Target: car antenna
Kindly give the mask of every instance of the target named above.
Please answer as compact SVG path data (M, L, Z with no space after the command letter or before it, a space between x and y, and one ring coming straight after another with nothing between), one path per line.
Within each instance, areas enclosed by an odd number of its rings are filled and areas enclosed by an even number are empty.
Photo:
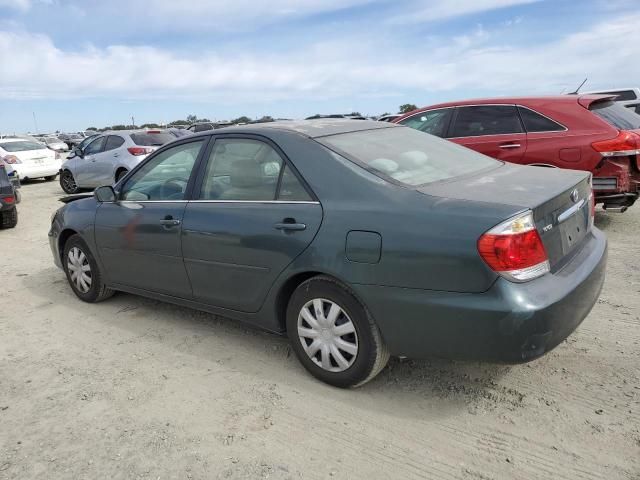
M571 94L578 94L579 91L582 87L587 82L588 78L585 78L584 80L578 87L574 92L568 93Z

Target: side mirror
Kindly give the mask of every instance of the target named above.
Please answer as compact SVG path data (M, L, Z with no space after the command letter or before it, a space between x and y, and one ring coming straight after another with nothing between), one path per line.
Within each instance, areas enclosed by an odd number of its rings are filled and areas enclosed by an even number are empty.
M105 202L115 202L116 196L114 189L110 186L102 186L95 189L94 195L98 202L104 203Z

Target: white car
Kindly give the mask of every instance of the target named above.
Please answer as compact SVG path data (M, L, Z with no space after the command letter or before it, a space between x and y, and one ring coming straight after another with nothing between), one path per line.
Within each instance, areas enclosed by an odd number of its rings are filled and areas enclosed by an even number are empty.
M67 144L58 138L54 136L44 136L38 139L42 142L46 144L49 149L59 152L67 152L69 149Z
M42 143L32 140L21 138L6 138L0 140L0 157L17 172L21 180L39 178L44 177L47 181L51 181L55 179L61 167L61 161L57 153L49 149Z
M120 131L106 132L96 137L81 150L76 149L61 166L60 185L65 192L71 194L76 193L81 189L92 189L100 186L114 184L147 157L151 153L166 143L175 140L175 136L169 132L157 130L147 131Z

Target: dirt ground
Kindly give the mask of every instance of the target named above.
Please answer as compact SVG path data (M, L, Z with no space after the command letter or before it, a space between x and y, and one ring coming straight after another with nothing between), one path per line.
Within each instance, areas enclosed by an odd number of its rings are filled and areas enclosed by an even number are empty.
M60 206L58 183L35 182L24 186L18 228L0 234L0 479L248 479L259 478L286 479L573 479L640 479L640 204L623 215L598 212L597 225L609 235L609 262L606 286L593 312L567 341L543 358L526 365L508 366L438 360L418 361L393 359L377 379L357 390L340 390L324 385L308 375L294 357L285 339L252 330L226 319L125 294L94 306L76 300L61 271L53 265L46 237L51 213Z

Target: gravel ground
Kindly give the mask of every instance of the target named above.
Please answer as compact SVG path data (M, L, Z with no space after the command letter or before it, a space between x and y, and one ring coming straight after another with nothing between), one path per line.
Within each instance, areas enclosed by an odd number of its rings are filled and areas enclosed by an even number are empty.
M640 205L621 215L598 212L597 225L608 234L610 245L608 276L600 301L578 330L554 351L533 363L516 366L437 360L393 360L375 380L360 389L343 391L321 384L306 373L293 356L285 339L255 331L223 318L124 294L94 306L76 300L61 272L53 265L47 242L48 225L61 191L56 183L34 182L24 187L18 228L0 232L0 276L3 280L0 313L0 479L120 479L360 478L437 479L640 479L640 243Z

